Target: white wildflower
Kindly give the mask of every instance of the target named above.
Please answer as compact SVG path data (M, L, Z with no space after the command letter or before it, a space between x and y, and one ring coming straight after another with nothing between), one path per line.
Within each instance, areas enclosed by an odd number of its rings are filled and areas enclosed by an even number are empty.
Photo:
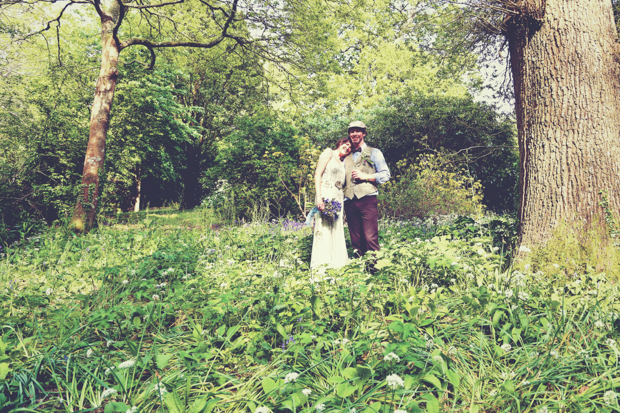
M299 374L294 372L291 372L286 375L284 379L284 383L296 382L296 381L299 376Z
M115 368L113 365L112 367L108 368L107 367L105 371L104 372L104 373L106 376L110 374L111 374L112 370L116 369Z
M610 347L616 347L616 341L612 339L607 339L605 342L606 345Z
M494 396L497 394L497 390L494 389L489 392L489 396L493 397Z
M317 336L316 335L312 335L309 337L313 340L317 338Z
M345 345L349 342L350 342L350 340L346 338L343 338L342 340L342 344Z
M548 408L546 406L542 406L544 407L539 408L537 412L538 413L548 413Z
M525 386L527 386L531 384L531 382L527 380L525 380L521 383Z
M392 351L385 356L384 357L384 361L393 361L400 362L400 357L394 353Z
M557 269L560 267L558 264L553 264L553 267Z
M531 252L531 249L527 248L529 247L524 246L520 246L519 248L519 252L523 252L527 253Z
M404 410L400 409L396 410L395 409L394 413L408 413Z
M162 383L157 383L154 388L155 391L159 393L160 397L162 397L167 391L165 387Z
M50 295L53 293L53 289L52 288L48 288L45 290L45 294L49 296Z
M271 411L268 407L262 406L261 406L255 409L254 413L270 413Z
M395 374L392 374L386 377L387 386L394 390L399 387L404 387L404 382L402 378Z
M529 299L529 294L525 292L521 291L518 294L518 298L525 301Z
M531 265L530 264L526 264L524 267L525 270L527 271L530 267Z
M506 299L507 298L511 298L514 294L514 293L512 289L507 289L505 292Z
M88 349L86 353L86 357L88 358L92 357L93 353L94 353L92 349Z
M450 280L451 283L456 283L456 279L453 278L451 279Z
M324 403L320 403L316 405L315 408L317 411L322 412L325 408L326 407Z
M154 294L152 297L153 300L156 301L160 300L160 296L158 294Z
M426 341L426 347L429 348L433 347L434 343L435 342L431 339L430 339Z
M433 356L433 361L437 363L439 363L443 362L443 358L439 355L435 355L437 356Z
M106 345L108 348L115 342L112 340L107 340Z
M221 283L220 286L220 288L225 288L229 285L226 283Z
M507 343L504 343L500 348L505 352L509 352L513 349L512 348L511 344Z
M492 283L488 285L488 289L490 290L494 290L496 287L494 286L496 285Z
M235 263L235 261L231 259L232 260L229 260L227 261L228 265L234 265Z
M119 364L118 368L121 369L127 369L133 367L135 364L135 360L129 360Z
M122 284L126 285L127 284L130 282L126 279L122 281Z
M605 392L604 397L604 402L609 405L615 405L617 400L617 393L616 393L612 390L608 390L610 391Z
M302 394L307 397L312 393L312 390L310 389L304 389L303 391L302 389Z
M595 328L602 329L606 328L605 327L605 323L603 321L599 320L597 320L594 324Z
M453 356L457 354L457 350L456 347L452 346L451 346L448 351L448 354Z
M116 390L112 388L106 388L102 393L101 398L104 399L105 399L117 393L117 390Z
M557 357L555 358L559 357L559 353L557 351L553 350L552 351L551 349L550 354L553 357Z
M493 247L492 251L493 249L493 252L495 252L499 250L499 247Z

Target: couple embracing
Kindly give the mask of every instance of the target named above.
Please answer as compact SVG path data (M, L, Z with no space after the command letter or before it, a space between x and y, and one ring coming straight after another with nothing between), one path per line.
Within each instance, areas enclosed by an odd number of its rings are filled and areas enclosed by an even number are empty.
M316 204L321 214L317 214L315 221L311 266L312 269L342 267L348 262L344 232L343 208L346 214L351 241L357 257L361 257L368 251L379 251L378 232L378 213L377 204L378 186L388 181L391 176L382 152L365 144L366 126L361 120L349 123L348 138L339 139L335 149L327 149L320 155L315 174ZM344 205L337 214L323 214L327 210L337 208Z

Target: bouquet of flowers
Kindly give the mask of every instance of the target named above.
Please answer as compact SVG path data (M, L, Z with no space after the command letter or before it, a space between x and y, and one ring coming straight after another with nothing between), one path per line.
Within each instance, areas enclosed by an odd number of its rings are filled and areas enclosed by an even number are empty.
M342 204L334 199L323 198L323 200L325 207L321 214L332 222L338 220L338 214L342 209Z

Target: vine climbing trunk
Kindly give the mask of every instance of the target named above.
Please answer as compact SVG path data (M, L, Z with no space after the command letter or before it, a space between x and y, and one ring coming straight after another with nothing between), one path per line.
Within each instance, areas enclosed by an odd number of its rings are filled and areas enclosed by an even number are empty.
M612 12L612 3L608 0L522 0L515 2L515 12L506 25L506 32L509 42L516 101L516 109L520 158L520 219L519 242L521 246L542 246L549 240L558 224L565 222L575 228L604 230L605 222L600 193L607 191L610 210L616 214L620 208L620 93L620 73L618 61L618 39Z
M96 84L95 94L91 111L89 136L84 163L80 194L76 204L71 222L72 228L77 232L87 232L96 225L96 214L99 197L99 176L104 164L106 135L109 127L111 110L118 74L118 63L120 48L115 38L114 32L119 23L120 15L120 6L114 0L109 10L98 9L101 20L101 31L102 53L100 74Z

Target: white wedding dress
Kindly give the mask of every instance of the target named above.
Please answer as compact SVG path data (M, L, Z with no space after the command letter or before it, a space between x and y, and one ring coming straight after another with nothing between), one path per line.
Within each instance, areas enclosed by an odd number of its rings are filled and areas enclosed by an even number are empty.
M338 214L338 218L335 222L322 216L319 211L315 216L314 233L311 261L311 269L315 270L323 268L338 268L347 264L348 260L344 231L343 219L344 207L344 195L343 188L345 181L345 172L344 163L341 162L337 152L328 148L321 154L321 158L325 157L329 159L321 179L321 186L322 198L330 199L334 199L342 205L342 209Z

